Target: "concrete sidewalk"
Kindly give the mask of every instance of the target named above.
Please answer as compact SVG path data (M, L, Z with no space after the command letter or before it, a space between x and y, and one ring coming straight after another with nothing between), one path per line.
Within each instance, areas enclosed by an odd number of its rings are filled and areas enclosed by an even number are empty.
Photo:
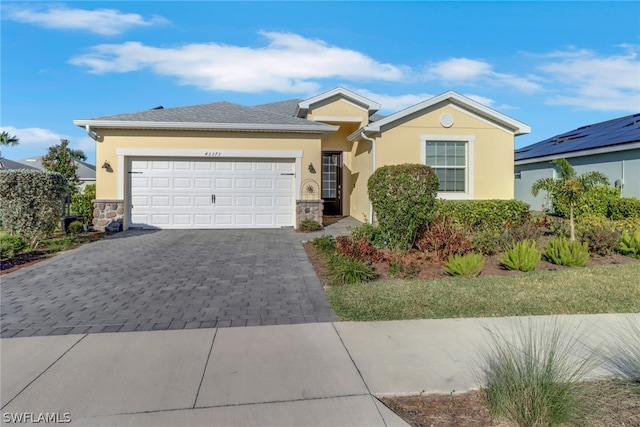
M404 422L380 403L375 396L461 391L478 387L473 370L477 368L478 352L489 336L488 329L509 333L525 321L548 325L552 317L461 319L380 322L347 322L232 328L91 334L1 339L0 344L1 360L2 422L7 423L11 416L30 416L37 419L41 414L52 414L60 419L70 418L75 426L407 426ZM565 331L579 333L588 346L602 345L628 319L640 322L640 314L625 315L553 316Z

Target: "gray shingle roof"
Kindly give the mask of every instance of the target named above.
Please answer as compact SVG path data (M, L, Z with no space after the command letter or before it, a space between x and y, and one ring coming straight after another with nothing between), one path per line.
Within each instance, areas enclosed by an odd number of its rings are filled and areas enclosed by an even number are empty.
M8 170L31 169L40 169L40 168L32 166L26 165L25 164L18 161L10 160L5 158L1 158L0 161L0 170Z
M519 149L515 151L515 161L551 156L558 156L568 153L640 142L640 113L607 121L589 125L558 135Z
M299 99L292 99L288 100L270 103L253 106L257 108L292 117L295 117L295 114L298 108L298 104L303 100Z
M217 102L208 104L180 107L148 110L134 113L113 115L94 118L88 120L104 121L149 122L196 123L252 124L263 125L314 125L319 126L319 124L308 120L286 115L279 112L274 112L255 107L248 107L228 102Z
M76 174L81 181L94 180L95 182L96 176L96 167L88 163L81 161L76 161L78 168ZM42 158L40 155L39 157L22 159L12 162L21 165L25 168L30 168L42 170L46 170L42 164Z

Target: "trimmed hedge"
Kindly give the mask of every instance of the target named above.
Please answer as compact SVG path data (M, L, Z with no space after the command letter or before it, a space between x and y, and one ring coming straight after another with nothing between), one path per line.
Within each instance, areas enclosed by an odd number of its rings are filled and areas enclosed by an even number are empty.
M620 189L618 188L599 185L588 190L574 206L574 216L579 217L585 215L590 215L609 216L610 205L620 199ZM563 217L569 218L570 214L570 209L568 204L563 204L556 196L552 200L552 205L554 212Z
M439 200L436 206L436 214L447 217L459 223L473 228L480 227L502 228L506 225L515 226L523 225L530 217L530 206L522 201L514 200L494 200L479 200L465 201Z
M35 248L41 240L51 234L57 227L62 210L65 195L67 191L67 181L61 174L57 173L26 169L24 170L16 170L0 171L0 215L5 230L11 234L17 235L23 238L31 248Z
M389 246L395 249L406 250L411 248L420 229L425 226L432 219L438 187L438 179L435 173L429 166L417 164L405 164L379 167L368 180L368 192L379 226L389 236Z
M608 217L614 220L618 220L628 218L640 218L640 199L634 198L621 197L609 201L608 212Z

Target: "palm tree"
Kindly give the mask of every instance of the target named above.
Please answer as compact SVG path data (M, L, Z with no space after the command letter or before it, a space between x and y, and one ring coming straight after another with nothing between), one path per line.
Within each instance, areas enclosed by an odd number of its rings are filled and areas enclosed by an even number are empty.
M539 191L546 191L554 199L564 202L569 206L570 232L570 240L575 240L574 207L589 190L598 185L609 185L609 180L603 173L595 171L587 172L580 175L577 175L574 169L566 159L562 158L550 162L560 168L560 178L556 179L552 178L541 178L534 182L531 188L531 192L534 197L538 195Z
M5 146L14 146L18 144L20 139L15 136L11 136L8 132L4 131L0 133L0 145ZM0 151L0 158L2 158L2 155Z

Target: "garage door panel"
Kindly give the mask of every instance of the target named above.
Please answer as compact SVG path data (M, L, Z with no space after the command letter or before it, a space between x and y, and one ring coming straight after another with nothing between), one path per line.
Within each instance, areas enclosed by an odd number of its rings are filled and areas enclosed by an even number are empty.
M156 228L247 228L293 226L295 208L294 190L295 176L282 174L296 169L293 160L253 160L238 161L223 159L136 159L129 162L131 170L139 173L130 175L131 207L131 225Z

